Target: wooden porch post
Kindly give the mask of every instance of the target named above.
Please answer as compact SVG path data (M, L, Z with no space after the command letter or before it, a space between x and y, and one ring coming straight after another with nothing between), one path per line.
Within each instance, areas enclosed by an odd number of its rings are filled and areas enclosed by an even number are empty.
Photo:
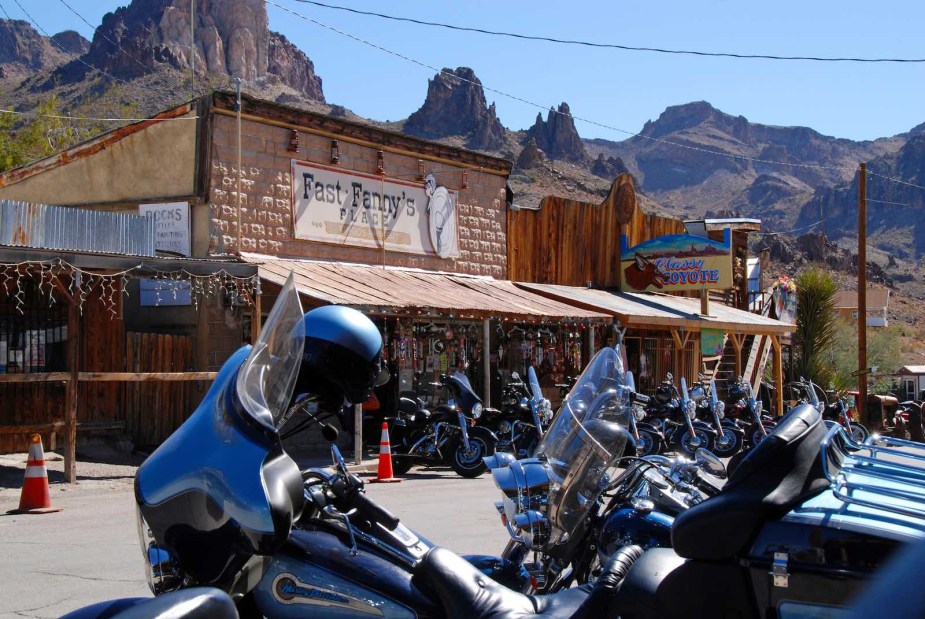
M776 416L783 416L783 383L782 360L782 355L781 346L778 334L774 333L769 336L772 344L774 355L773 365L774 367L774 386L777 394L776 403Z
M735 354L735 367L736 381L742 374L742 349L745 337L744 334L731 333L730 336L733 346Z
M258 287L258 289L255 293L253 301L254 301L251 322L251 342L252 344L256 342L260 334L262 318L262 295Z
M483 403L485 407L491 407L491 385L490 348L490 319L486 318L483 322L482 360L483 376Z
M674 375L679 378L683 376L684 366L683 352L690 338L692 331L685 331L683 339L678 329L671 329L670 332L675 344L675 353L673 361Z
M66 388L64 476L67 483L76 483L76 443L79 376L79 338L80 320L79 307L76 299L68 297L68 344L69 378ZM80 272L74 274L79 286Z

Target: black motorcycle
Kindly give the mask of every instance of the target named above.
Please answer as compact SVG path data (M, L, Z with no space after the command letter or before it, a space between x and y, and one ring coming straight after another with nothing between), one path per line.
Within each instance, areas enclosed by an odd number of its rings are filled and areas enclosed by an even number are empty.
M744 434L744 451L750 450L760 443L776 426L777 420L765 413L762 401L756 398L750 384L741 377L732 387L729 392L730 403L725 406L726 418L734 421Z
M479 425L492 431L498 438L497 451L511 453L518 458L529 456L542 437L545 426L551 421L552 413L549 401L543 397L541 389L533 367L528 367L528 382L524 381L517 372L512 373L503 390L500 409L485 408Z
M400 397L397 416L392 421L389 435L394 474L405 474L414 464L437 465L449 465L460 477L476 478L487 470L482 459L495 453L499 438L487 427L475 423L483 414L482 401L466 381L451 375L441 375L439 382L431 383L437 387L445 388L449 394L447 403L436 406L433 411L427 409L420 398Z
M657 389L646 410L646 416L641 423L648 423L662 433L670 449L679 449L690 457L699 449L713 450L717 432L710 424L696 418L697 404L689 398L685 377L681 378L681 392L674 386L672 374L668 373L665 379Z
M732 419L725 417L725 403L718 399L715 380L711 379L708 393L704 400L705 406L698 407L698 411L702 411L707 421L716 432L716 437L712 449L713 453L721 458L732 457L743 448L744 438L744 430Z

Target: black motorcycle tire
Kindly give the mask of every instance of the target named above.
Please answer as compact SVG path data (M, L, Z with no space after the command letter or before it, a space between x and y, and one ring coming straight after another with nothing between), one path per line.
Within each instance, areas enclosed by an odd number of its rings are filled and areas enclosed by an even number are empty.
M640 439L638 440L636 445L637 457L641 457L660 454L664 451L664 445L662 439L651 432L644 430L639 430Z
M394 455L392 458L392 467L394 475L404 475L411 469L414 464L414 459L410 457L399 455Z
M851 422L850 426L850 430L846 427L842 426L851 439L859 443L864 442L870 435L868 430L861 424L857 422ZM827 428L830 429L836 425L838 425L837 422L830 420L825 420L824 422Z
M713 451L714 445L714 440L706 431L695 427L694 431L696 435L702 441L695 448L690 445L691 438L689 431L685 428L678 430L674 437L677 447L684 453L689 456L693 457L697 449L704 449L708 451Z
M470 449L467 453L464 441L461 436L454 437L447 446L446 455L452 469L460 476L466 478L476 478L488 470L482 459L495 453L495 443L489 436L478 431L474 428L469 431L469 439Z
M714 446L712 450L715 455L721 458L725 458L733 456L741 450L743 446L743 435L732 428L727 426L722 426L723 435L730 440L727 444L722 446L720 437L715 438Z
M761 433L761 429L755 423L750 430L748 435L746 449L751 449L758 445L767 435ZM770 434L776 426L774 422L769 423L765 422L764 427L767 434Z

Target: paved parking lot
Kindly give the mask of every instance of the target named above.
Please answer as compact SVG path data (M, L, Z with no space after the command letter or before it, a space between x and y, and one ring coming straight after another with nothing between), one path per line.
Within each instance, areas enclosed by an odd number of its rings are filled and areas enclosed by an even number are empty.
M0 617L57 617L83 605L117 597L150 596L144 575L142 554L137 542L132 487L133 465L79 464L79 483L71 487L60 482L61 461L49 461L52 504L65 510L47 515L6 515L7 511L18 506L25 455L0 456ZM499 497L489 474L473 480L462 479L448 469L413 469L402 483L367 485L368 493L400 517L404 523L432 541L458 552L499 554L508 539L492 503Z

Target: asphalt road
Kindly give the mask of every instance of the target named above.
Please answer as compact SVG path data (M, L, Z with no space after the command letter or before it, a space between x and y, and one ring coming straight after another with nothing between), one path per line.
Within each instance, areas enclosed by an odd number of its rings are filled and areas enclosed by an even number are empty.
M52 504L64 511L42 515L9 515L5 512L18 506L22 456L0 456L0 479L18 479L18 483L0 483L0 617L57 617L87 604L119 597L151 596L145 581L142 554L137 540L132 489L133 467L79 463L80 482L74 486L56 482L61 462L49 462ZM499 554L508 539L492 503L500 497L489 474L473 480L462 479L448 469L413 469L402 483L394 484L368 484L368 493L402 519L405 524L433 542L461 553Z

